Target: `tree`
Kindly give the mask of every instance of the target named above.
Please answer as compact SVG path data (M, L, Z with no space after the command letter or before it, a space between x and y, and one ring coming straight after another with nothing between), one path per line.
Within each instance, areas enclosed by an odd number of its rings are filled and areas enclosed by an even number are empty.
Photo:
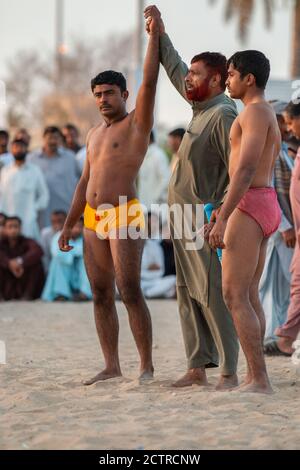
M255 6L255 0L226 0L225 13L225 20L227 21L236 16L238 20L238 28L239 36L242 42L246 42L250 22ZM292 46L291 77L294 78L300 77L300 0L288 0L289 2L293 2L293 15ZM274 0L263 0L263 4L265 12L265 18L266 26L270 27L272 23L272 17L275 6L276 6ZM217 0L210 0L213 5Z
M8 73L5 81L7 93L7 119L9 127L20 127L39 128L49 124L62 125L68 121L73 122L81 129L83 136L89 128L99 121L99 113L94 104L90 87L90 79L101 71L107 69L116 69L128 76L133 68L132 60L133 34L126 34L110 36L99 44L99 40L85 40L74 37L71 43L69 52L63 56L62 60L59 83L55 71L55 62L53 54L47 53L43 57L38 50L24 51L19 51L8 64Z

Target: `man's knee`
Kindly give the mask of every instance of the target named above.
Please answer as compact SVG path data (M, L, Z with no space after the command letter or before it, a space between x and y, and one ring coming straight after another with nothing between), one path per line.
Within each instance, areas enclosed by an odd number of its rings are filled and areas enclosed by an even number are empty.
M95 305L109 306L113 304L114 303L115 295L115 291L114 286L91 284L91 288L93 296L93 300Z
M142 294L139 282L133 282L129 280L128 281L126 280L127 281L118 282L117 284L121 299L125 305L132 305L137 303L140 301Z
M244 305L247 298L247 290L238 288L229 283L223 283L223 284L222 288L224 301L227 307L230 311L240 307L243 303Z

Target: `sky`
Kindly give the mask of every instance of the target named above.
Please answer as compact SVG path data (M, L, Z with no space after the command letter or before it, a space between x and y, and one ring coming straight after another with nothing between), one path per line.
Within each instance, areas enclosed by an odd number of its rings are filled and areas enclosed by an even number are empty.
M291 33L290 35L291 13L291 6L284 6L284 2L277 0L278 7L275 13L271 30L265 30L262 0L256 0L257 7L253 18L247 43L243 45L237 38L237 24L235 20L224 24L223 13L226 0L215 0L213 7L209 0L157 0L156 3L160 10L166 26L166 30L182 58L188 63L195 54L204 51L218 51L228 56L240 49L258 49L265 53L271 62L271 77L277 79L286 79L289 75ZM1 23L0 34L0 81L5 77L6 63L20 49L31 49L52 50L55 46L55 0L0 0ZM64 42L68 44L73 35L101 40L113 32L122 33L133 29L137 20L137 0L64 0L65 5L64 9L65 13ZM191 114L190 108L172 87L165 74L161 70L157 95L156 116L157 121L169 128L187 124Z

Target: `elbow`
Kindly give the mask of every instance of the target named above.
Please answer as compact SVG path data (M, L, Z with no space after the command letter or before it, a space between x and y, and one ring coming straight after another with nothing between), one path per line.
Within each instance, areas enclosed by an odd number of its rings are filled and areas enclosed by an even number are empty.
M254 177L256 170L257 169L251 166L240 167L236 172L235 175L239 179L245 184L250 184Z

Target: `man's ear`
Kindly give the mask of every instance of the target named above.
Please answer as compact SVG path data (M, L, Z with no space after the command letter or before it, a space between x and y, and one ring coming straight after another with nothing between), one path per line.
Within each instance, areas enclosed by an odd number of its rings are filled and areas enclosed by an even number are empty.
M211 79L211 83L210 84L212 88L214 88L220 85L221 81L221 76L218 72L217 74L214 74Z
M247 86L252 86L256 84L256 79L254 75L250 73L247 76L247 82L246 80Z
M123 92L122 95L123 98L125 102L126 102L129 96L129 94L128 90L127 90Z

